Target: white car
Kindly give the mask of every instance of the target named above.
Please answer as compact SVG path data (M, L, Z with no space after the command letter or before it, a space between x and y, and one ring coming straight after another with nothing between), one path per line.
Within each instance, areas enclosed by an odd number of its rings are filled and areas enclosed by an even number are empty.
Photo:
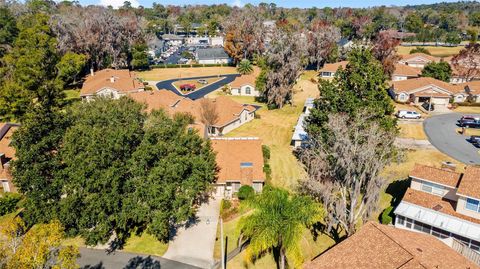
M421 118L421 114L417 113L419 112L413 111L401 110L399 111L398 111L396 115L398 118L407 119L419 119Z

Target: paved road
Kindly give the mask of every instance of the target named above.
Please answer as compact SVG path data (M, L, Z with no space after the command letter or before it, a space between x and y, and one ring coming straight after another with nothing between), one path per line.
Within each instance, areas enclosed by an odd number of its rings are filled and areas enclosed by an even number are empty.
M229 74L227 75L203 76L204 77L181 78L167 80L159 82L156 85L159 90L164 89L172 91L178 95L187 97L193 100L199 99L212 92L220 88L226 84L231 83L234 79L240 75L238 74ZM215 78L218 77L223 77L223 79L207 85L202 88L191 93L186 95L182 95L182 93L174 87L172 83L181 80L194 80L211 78Z
M466 164L480 164L480 159L479 148L477 148L467 141L468 137L456 133L457 121L461 116L461 114L455 113L450 113L431 117L424 121L424 128L429 140L437 149L453 158Z
M118 251L110 254L108 254L103 250L80 248L80 252L81 256L78 260L81 269L158 269L201 269L197 267L166 259L161 257L144 255L122 252Z
M163 257L169 259L196 266L203 268L210 268L214 263L213 253L214 249L219 214L220 206L220 199L216 199L211 198L208 204L206 203L201 206L197 214L198 221L186 228L184 226L176 230L176 235L169 243L169 248Z

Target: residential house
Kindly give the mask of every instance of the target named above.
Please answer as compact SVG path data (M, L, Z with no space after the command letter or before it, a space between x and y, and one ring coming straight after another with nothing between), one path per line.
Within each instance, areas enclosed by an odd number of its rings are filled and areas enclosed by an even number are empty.
M456 99L455 95L459 95L463 92L463 88L429 77L421 77L410 79L397 81L393 81L391 85L391 91L394 96L396 101L403 103L410 102L419 105L425 103L432 103L435 107L435 109L445 109L448 107L451 96Z
M403 55L401 60L398 61L398 63L422 69L429 63L434 62L438 62L442 59L423 53L414 53L407 55Z
M196 59L199 64L228 64L232 62L232 60L225 51L224 48L199 48L196 52Z
M394 67L395 67L394 71L392 75L392 81L398 81L405 80L413 78L417 78L421 75L421 70L407 65L397 63Z
M334 77L337 70L338 70L341 66L344 70L348 63L348 61L340 61L342 62L332 63L328 63L323 66L324 67L319 70L320 76L321 78L326 79L330 79Z
M422 165L416 164L413 170L410 174L411 183L399 205L394 209L395 219L395 227L430 234L441 239L446 239L453 238L459 241L466 246L476 251L480 251L480 168L471 166L466 168L464 173L458 173L447 169L443 169Z
M294 129L294 132L292 136L291 145L295 148L301 147L306 145L308 138L307 132L305 131L304 126L305 128L306 118L310 115L310 111L314 106L314 98L307 98L305 102L303 110L301 115L300 116Z
M130 93L145 91L145 85L137 78L135 73L126 69L117 70L111 69L104 69L96 72L92 72L89 76L87 76L80 92L80 96L85 100L90 100L97 96L110 97L118 100L120 97Z
M238 103L226 96L222 96L212 99L207 98L194 100L180 96L170 91L163 90L157 91L147 91L129 94L129 96L136 101L141 103L145 103L148 111L159 109L163 109L171 115L178 113L190 113L195 119L195 123L194 127L202 133L206 128L203 118L202 107L202 102L209 102L214 105L217 115L217 121L213 124L205 131L211 136L222 136L244 124L254 119L256 108L250 105L246 105Z
M230 83L230 95L247 96L253 96L257 97L261 95L260 91L256 90L255 83L256 79L260 73L260 69L258 67L254 67L253 70L252 74L242 75L239 76L235 78L235 80Z
M337 43L337 45L341 50L346 51L350 49L354 44L352 40L350 40L347 38L341 38Z
M257 138L212 138L211 143L213 150L216 154L216 160L218 169L217 179L214 185L216 197L222 197L231 198L234 193L238 192L241 186L247 185L252 187L257 192L261 192L265 181L265 175L263 169L264 163L261 140Z
M304 269L328 269L347 268L364 269L377 268L388 269L427 268L432 269L445 268L468 269L479 268L479 266L431 235L421 234L383 225L369 221L361 229L354 234L303 266Z
M12 182L12 176L10 172L10 160L15 159L15 149L11 146L12 138L13 133L18 129L19 125L11 123L0 123L0 176L0 185L1 189L5 192L15 192L16 189Z

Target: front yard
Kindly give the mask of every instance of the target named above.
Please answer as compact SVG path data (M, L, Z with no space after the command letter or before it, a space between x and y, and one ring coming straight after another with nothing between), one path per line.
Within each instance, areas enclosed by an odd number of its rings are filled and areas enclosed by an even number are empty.
M147 81L160 81L179 78L199 77L206 76L222 75L231 74L236 74L238 73L235 67L196 67L194 68L158 68L150 70L137 73L140 78Z
M404 138L410 138L418 140L426 140L428 139L425 133L423 128L423 124L421 122L419 123L399 123L398 126L400 128L400 132L399 137Z

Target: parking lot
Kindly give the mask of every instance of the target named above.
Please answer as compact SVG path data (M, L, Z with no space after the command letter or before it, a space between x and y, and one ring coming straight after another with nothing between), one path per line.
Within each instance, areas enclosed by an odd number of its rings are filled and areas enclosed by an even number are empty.
M456 113L450 113L435 116L425 119L424 124L424 130L430 142L439 150L457 160L467 164L480 164L480 149L474 145L469 141L469 136L465 136L457 133L458 126L457 125L457 121L461 118L462 114ZM480 113L472 116L480 117Z

